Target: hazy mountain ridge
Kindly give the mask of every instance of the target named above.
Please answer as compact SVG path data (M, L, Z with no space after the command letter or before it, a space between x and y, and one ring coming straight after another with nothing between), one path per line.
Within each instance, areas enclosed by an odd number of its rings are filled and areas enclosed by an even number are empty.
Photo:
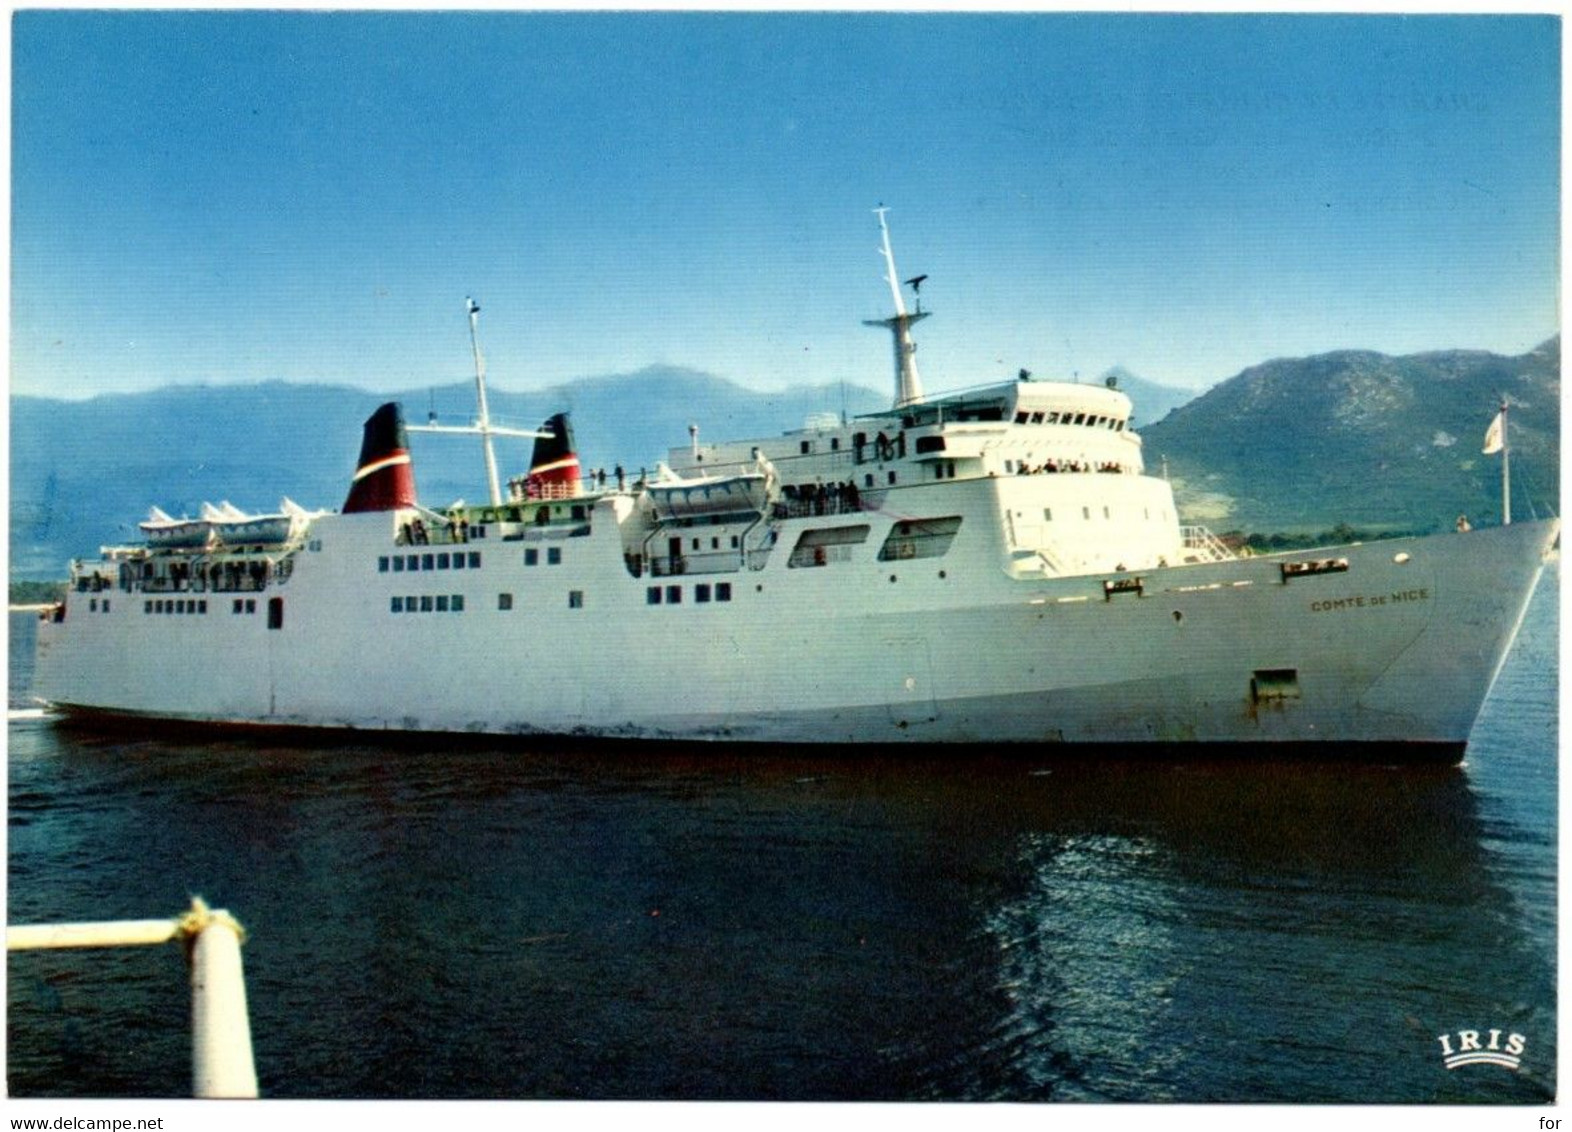
M474 382L462 380L392 395L332 384L181 385L138 394L109 394L79 402L20 396L11 398L11 576L58 578L68 557L93 553L99 545L136 539L136 525L154 504L175 515L196 514L202 502L228 499L247 511L272 510L285 495L310 508L336 508L342 503L358 456L362 423L381 402L401 400L408 423L424 423L433 404L443 424L467 424L475 415ZM888 395L848 383L757 392L698 370L653 366L632 374L597 377L536 391L487 390L493 421L532 429L558 410L571 412L579 451L586 467L653 467L672 447L687 444L689 423L699 424L702 439L773 434L799 427L810 412L861 413L888 406ZM422 499L434 504L485 498L484 468L477 439L418 435L412 437L417 485ZM527 470L530 441L501 439L497 443L499 470L504 478Z
M1386 528L1427 530L1449 528L1461 512L1477 522L1500 521L1500 455L1482 455L1483 437L1504 396L1508 398L1515 518L1558 508L1560 393L1558 336L1523 355L1509 357L1470 349L1397 356L1354 350L1261 363L1223 382L1143 431L1148 468L1159 469L1165 457L1182 512L1217 529L1269 531L1327 527L1339 522Z
M1486 523L1499 514L1499 456L1481 456L1480 443L1503 391L1511 398L1515 508L1526 517L1528 499L1554 506L1559 462L1559 339L1517 358L1457 349L1395 358L1363 350L1263 362L1195 397L1115 369L1119 388L1132 395L1150 472L1158 474L1166 456L1183 517L1223 530L1322 530L1342 521L1372 528L1433 529L1449 526L1460 511ZM434 405L442 424L468 423L474 412L473 382L463 380L391 395L339 385L273 382L244 386L175 386L138 394L108 394L80 403L19 396L11 400L11 573L14 578L59 578L67 558L137 537L136 524L154 504L173 514L195 514L204 500L270 511L285 494L307 507L337 508L344 498L359 450L361 423L382 401L401 399L409 423L423 423ZM555 411L570 411L585 468L651 467L699 425L701 441L776 434L800 427L809 413L862 413L887 407L889 392L838 384L759 392L701 371L651 366L636 373L592 378L534 391L489 390L490 409L496 422L533 428ZM485 498L480 446L472 437L414 436L417 489L429 504ZM497 451L503 477L526 470L529 441L501 440Z

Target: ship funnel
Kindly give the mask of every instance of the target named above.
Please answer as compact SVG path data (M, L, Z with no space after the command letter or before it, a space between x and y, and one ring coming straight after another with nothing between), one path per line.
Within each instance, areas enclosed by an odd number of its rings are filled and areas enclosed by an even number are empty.
M527 498L563 498L580 495L580 466L576 451L572 427L567 413L557 413L542 424L542 432L551 435L536 437L529 474L526 483Z
M387 403L378 408L365 423L361 452L350 490L342 509L343 513L393 510L417 505L411 459L404 420L399 403Z

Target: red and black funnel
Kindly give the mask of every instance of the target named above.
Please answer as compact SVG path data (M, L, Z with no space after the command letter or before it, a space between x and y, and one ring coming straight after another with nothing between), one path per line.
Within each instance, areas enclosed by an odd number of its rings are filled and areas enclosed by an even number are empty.
M378 408L365 423L361 452L349 494L342 508L343 513L382 511L415 506L416 500L412 466L404 420L399 403L387 403Z
M549 418L542 426L541 431L551 433L551 437L538 437L535 442L526 488L528 498L561 498L577 496L580 492L580 467L568 413L558 413Z

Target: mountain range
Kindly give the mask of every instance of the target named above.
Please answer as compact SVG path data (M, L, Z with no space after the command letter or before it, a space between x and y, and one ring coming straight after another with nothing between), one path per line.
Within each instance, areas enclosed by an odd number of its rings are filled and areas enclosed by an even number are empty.
M1220 531L1310 531L1342 523L1377 531L1431 531L1451 528L1461 513L1476 525L1501 521L1501 455L1482 454L1484 435L1503 400L1508 408L1514 518L1554 513L1558 506L1560 397L1558 336L1518 357L1459 350L1392 356L1366 351L1340 351L1306 358L1269 360L1215 386L1142 431L1147 468L1156 472L1166 463L1182 515Z
M1354 351L1264 362L1197 396L1114 369L1117 387L1133 396L1150 472L1167 468L1184 518L1223 530L1311 531L1345 522L1379 530L1443 530L1462 512L1487 523L1499 514L1499 456L1482 456L1479 444L1503 394L1510 405L1514 504L1519 514L1555 508L1559 457L1559 339L1519 357L1460 351L1397 357ZM11 575L14 580L61 577L66 559L137 537L136 524L153 504L174 515L196 514L202 502L228 500L250 511L271 511L285 494L307 507L337 507L344 497L359 448L361 422L390 395L343 386L267 383L248 386L181 386L74 402L22 396L11 399ZM888 405L888 394L856 385L825 385L762 393L692 369L650 367L637 373L588 379L534 392L488 391L494 422L533 428L555 411L570 410L585 468L652 467L697 424L702 440L766 435L800 427L809 415L870 412ZM471 438L415 437L419 494L433 505L484 497L480 448ZM418 424L435 408L440 424L468 423L475 400L471 382L402 394L407 420ZM529 458L527 440L498 442L503 474L522 472Z

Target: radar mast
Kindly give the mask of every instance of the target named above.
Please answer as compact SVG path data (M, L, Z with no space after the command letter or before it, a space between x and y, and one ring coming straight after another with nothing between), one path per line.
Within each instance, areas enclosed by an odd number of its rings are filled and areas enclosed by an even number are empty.
M882 236L882 255L885 261L887 281L890 285L895 311L893 316L885 319L864 321L864 325L887 328L892 332L896 378L895 409L925 401L925 395L915 360L916 346L910 334L910 325L929 315L921 309L920 286L928 275L916 276L904 284L912 287L917 304L915 312L907 312L901 291L901 283L896 269L885 215L888 209L881 204L875 211L878 217Z

